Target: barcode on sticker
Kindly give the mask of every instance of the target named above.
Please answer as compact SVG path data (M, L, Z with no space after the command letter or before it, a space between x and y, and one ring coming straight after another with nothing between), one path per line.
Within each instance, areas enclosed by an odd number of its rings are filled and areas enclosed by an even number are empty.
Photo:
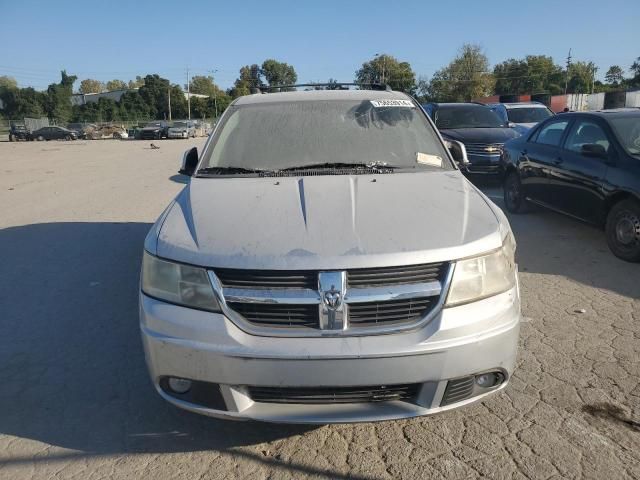
M376 108L391 107L406 107L413 108L414 104L409 100L395 99L385 99L381 100L370 100L371 104Z

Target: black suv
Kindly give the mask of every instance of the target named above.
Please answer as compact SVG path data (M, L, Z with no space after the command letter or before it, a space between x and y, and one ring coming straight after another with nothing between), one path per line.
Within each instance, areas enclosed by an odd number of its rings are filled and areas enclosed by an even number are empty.
M521 135L514 129L509 127L490 107L477 103L430 103L422 106L434 122L441 134L447 146L463 172L468 174L497 175L501 173L500 159L504 143Z
M27 129L25 125L19 125L12 123L10 127L9 138L10 142L22 140L28 141L30 137L30 133L28 129Z
M605 228L608 245L615 255L627 261L640 261L640 109L620 109L595 112L567 113L552 117L536 126L530 133L506 143L503 158L505 171L504 196L505 205L510 212L519 213L527 210L528 204L534 203Z

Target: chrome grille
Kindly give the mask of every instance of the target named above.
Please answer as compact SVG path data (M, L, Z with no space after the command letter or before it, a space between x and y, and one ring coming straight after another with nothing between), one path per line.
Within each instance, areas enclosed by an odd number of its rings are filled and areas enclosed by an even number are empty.
M228 303L229 307L242 315L248 321L257 325L261 325L273 327L314 328L319 328L319 310L317 305L284 305L241 303Z
M329 271L246 270L234 269L217 269L208 273L224 314L246 331L259 335L276 336L363 335L393 332L414 327L425 321L440 307L451 269L448 262L405 266Z
M294 271L260 270L222 269L216 269L215 272L224 287L247 288L265 288L263 289L275 288L318 289L317 271Z
M349 324L353 327L364 327L381 324L388 324L409 322L417 319L428 312L435 305L435 301L428 297L402 300L394 300L382 302L374 302L358 303L350 305L348 310L349 316Z
M434 263L430 264L426 264L396 267L389 267L347 270L347 285L350 287L364 287L405 284L419 283L437 280L441 280L446 269L446 263Z
M412 400L417 394L420 384L403 384L401 385L376 386L338 387L264 387L252 386L248 387L249 395L254 402L275 403L310 404L365 403L398 400Z
M464 143L468 155L476 155L493 156L500 155L502 151L504 144L500 143Z

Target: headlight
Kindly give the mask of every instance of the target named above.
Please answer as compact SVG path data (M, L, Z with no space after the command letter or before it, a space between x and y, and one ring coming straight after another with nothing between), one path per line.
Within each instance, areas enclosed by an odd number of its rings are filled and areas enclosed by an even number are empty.
M447 299L446 306L458 305L478 300L504 292L514 287L516 282L515 241L511 232L503 240L503 245L500 249L485 255L457 261L456 264Z
M149 296L172 303L188 307L216 312L220 311L218 303L205 269L172 262L160 259L144 252L142 269L141 284L142 291Z

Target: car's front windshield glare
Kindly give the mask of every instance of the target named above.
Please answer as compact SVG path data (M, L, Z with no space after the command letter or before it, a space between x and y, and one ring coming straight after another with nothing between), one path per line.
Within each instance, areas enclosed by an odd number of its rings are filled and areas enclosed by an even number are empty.
M326 164L340 164L343 168L352 165L370 165L412 169L452 168L445 151L423 113L407 100L400 101L394 106L386 106L374 99L353 101L341 100L315 100L274 103L258 103L230 108L210 147L205 152L200 170L206 169L235 167L244 169L272 171L276 170L301 168Z
M174 128L186 128L187 126L187 124L183 122L176 122L171 126Z
M520 108L507 109L508 120L514 123L537 123L544 120L553 114L545 108L536 107L526 108L520 107Z
M630 116L610 119L610 123L620 142L627 152L635 156L640 156L640 118L637 116Z
M487 107L479 106L459 107L440 107L436 112L435 119L435 123L438 128L443 129L478 128L489 128L504 127L505 125L502 119L493 111Z

